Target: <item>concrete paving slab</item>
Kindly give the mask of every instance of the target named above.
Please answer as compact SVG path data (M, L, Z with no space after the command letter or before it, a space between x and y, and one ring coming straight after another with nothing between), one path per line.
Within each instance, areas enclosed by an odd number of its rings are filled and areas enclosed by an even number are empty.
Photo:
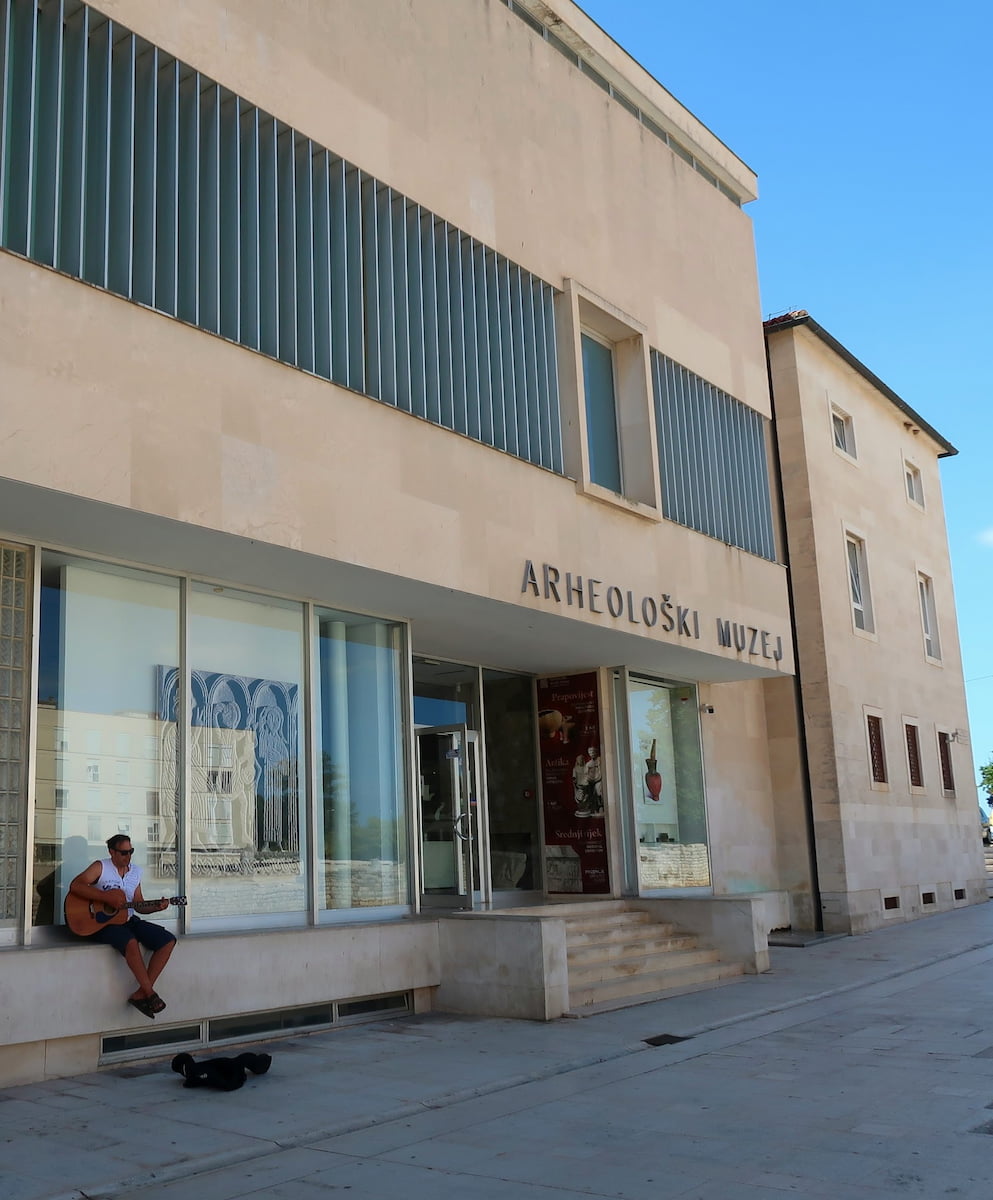
M255 1193L301 1199L348 1186L354 1200L391 1195L529 1200L601 1195L685 1200L802 1193L855 1199L914 1195L988 1198L993 1133L973 1131L993 1127L993 1022L987 1014L993 994L993 909L986 905L811 948L772 950L773 972L715 990L576 1020L540 1024L427 1014L272 1042L273 1072L228 1095L184 1089L165 1058L0 1093L0 1194L4 1200L41 1200L141 1196L145 1200L226 1200ZM119 1134L99 1117L112 1106L132 1112ZM644 1039L669 1032L689 1040L650 1048Z

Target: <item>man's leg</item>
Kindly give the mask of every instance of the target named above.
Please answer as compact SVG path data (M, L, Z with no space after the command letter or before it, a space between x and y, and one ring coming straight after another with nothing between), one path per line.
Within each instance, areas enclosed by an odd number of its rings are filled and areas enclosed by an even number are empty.
M167 944L154 951L147 965L147 974L151 988L154 990L154 984L166 965L175 945L175 940L170 940Z
M153 981L145 964L140 945L136 938L132 937L128 942L123 956L138 985L137 990L131 995L131 999L147 998L154 992Z

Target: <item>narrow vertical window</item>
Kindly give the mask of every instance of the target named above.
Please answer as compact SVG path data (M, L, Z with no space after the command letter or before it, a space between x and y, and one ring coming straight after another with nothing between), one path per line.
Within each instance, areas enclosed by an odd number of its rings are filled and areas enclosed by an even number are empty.
M871 775L874 783L887 783L887 776L883 740L882 721L880 717L873 715L867 715L867 729Z
M924 508L924 498L922 477L919 469L910 462L905 462L905 479L908 499L919 506Z
M837 409L832 409L832 427L834 443L836 448L852 458L857 458L853 421L849 415Z
M852 535L848 535L846 542L853 621L856 628L871 633L874 627L864 541Z
M947 795L955 795L955 785L951 754L951 737L946 731L938 731L938 740L939 757L943 792Z
M0 548L0 663L4 664L0 672L0 929L13 929L20 912L23 889L22 863L24 851L26 800L27 701L30 666L30 624L32 607L31 588L32 562L28 548L3 544Z
M932 580L921 573L918 577L918 586L925 651L928 658L939 660L941 656L936 617L933 586Z
M906 723L904 724L907 753L908 772L911 787L923 788L924 786L918 727L914 724Z
M590 480L616 493L622 493L622 484L614 374L613 352L609 346L584 332L581 337L585 396Z

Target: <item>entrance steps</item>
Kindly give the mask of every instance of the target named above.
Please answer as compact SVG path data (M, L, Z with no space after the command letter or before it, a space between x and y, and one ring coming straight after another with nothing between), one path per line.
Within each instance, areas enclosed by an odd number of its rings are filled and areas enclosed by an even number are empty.
M569 1011L576 1016L637 1004L667 996L713 987L741 976L745 970L744 963L721 961L717 950L701 944L698 938L668 922L660 921L626 900L544 905L543 914L564 919L566 929L569 999Z

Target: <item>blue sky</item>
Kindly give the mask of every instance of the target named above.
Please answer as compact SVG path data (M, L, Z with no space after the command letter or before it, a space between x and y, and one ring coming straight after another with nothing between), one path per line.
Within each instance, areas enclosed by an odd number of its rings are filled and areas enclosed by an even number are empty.
M989 86L993 7L979 0L951 0L938 7L915 0L836 0L824 5L757 6L722 0L692 6L648 0L580 0L583 9L758 174L760 199L745 208L754 222L764 316L802 307L959 449L959 455L943 460L942 476L975 763L993 760L993 501L993 145L993 89Z

